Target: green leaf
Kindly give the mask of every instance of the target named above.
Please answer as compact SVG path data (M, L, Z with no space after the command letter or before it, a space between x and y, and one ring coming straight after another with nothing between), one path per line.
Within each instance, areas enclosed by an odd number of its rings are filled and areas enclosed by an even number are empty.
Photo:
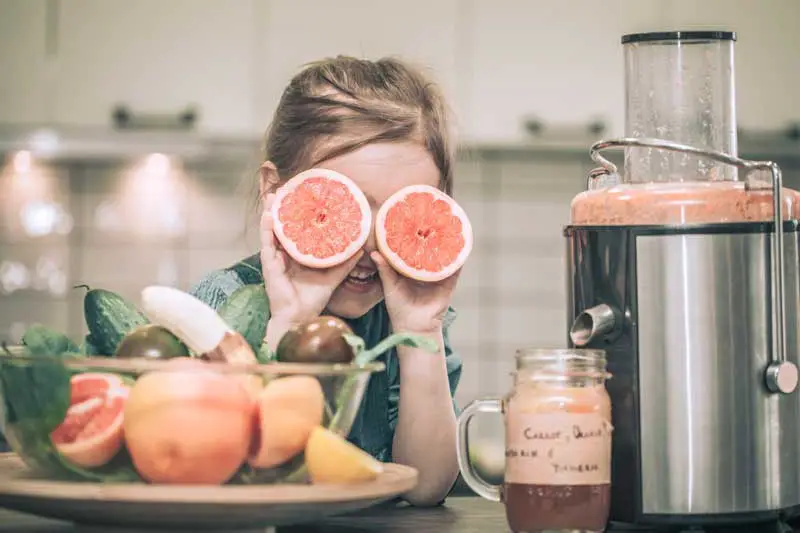
M64 364L64 359L76 354L51 354L35 352L28 347L23 354L29 357L23 358L3 356L0 360L0 383L6 416L5 436L15 449L22 450L26 459L40 469L60 478L76 480L107 481L131 481L140 479L136 473L129 458L123 453L103 467L90 470L84 469L70 463L58 453L50 438L52 431L62 423L69 407L71 394L70 378L72 373Z
M4 395L5 407L10 414L8 423L21 422L40 427L42 432L49 437L49 433L63 421L69 406L71 393L70 382L70 374L59 356L45 355L38 355L28 350L29 359L0 359L0 375L5 393Z
M31 352L39 354L47 354L56 355L68 351L78 351L78 346L68 337L64 334L39 324L34 324L25 331L22 338L22 344L26 346Z

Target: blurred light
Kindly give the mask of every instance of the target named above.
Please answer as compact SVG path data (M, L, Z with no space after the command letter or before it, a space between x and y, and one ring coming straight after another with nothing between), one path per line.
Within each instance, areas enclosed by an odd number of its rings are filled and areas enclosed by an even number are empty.
M30 172L32 167L32 156L30 151L23 150L18 152L14 154L12 162L13 168L15 173L20 174L26 174Z
M47 202L34 202L27 202L20 211L20 215L23 227L27 235L32 236L43 236L54 232L59 220L59 214L55 204Z
M37 280L36 287L41 290L45 290L56 296L60 296L66 293L67 289L67 278L66 274L57 261L52 258L42 257L37 261L36 270Z
M54 155L58 151L60 144L60 139L56 132L44 129L34 132L29 139L29 143L33 151L37 154L45 157Z
M30 274L28 270L22 263L14 261L4 261L0 263L0 287L5 294L10 294L18 290L27 289L30 285Z
M159 153L153 153L148 156L144 166L143 171L152 176L156 177L165 178L169 175L171 164L169 159L166 155Z
M70 213L65 212L61 206L58 207L60 214L55 230L58 234L63 235L67 235L71 232L74 227L74 219Z
M125 229L141 236L172 237L185 233L186 227L184 208L186 189L186 179L180 162L162 153L151 153L127 172L119 200L119 214L125 223Z

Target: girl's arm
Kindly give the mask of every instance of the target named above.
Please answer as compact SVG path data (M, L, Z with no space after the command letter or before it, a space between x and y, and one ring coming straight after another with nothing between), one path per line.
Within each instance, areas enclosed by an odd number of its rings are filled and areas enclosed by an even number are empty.
M397 348L400 370L396 413L390 413L390 419L397 420L393 442L393 458L395 462L415 467L419 472L418 486L403 497L410 503L419 506L435 505L443 501L451 489L458 475L458 467L456 455L456 418L452 396L460 377L461 361L449 348L446 331L438 331L434 335L440 346L440 354L433 354L418 349L402 346Z
M456 388L461 366L456 356L449 350L448 329L456 314L449 305L459 277L457 273L437 283L420 283L402 276L393 269L379 252L373 252L371 256L379 271L389 318L393 331L428 335L437 341L440 351L435 354L408 347L398 346L399 375L390 392L390 405L389 422L394 428L392 456L396 462L415 467L419 472L418 486L403 497L410 503L416 505L435 505L442 501L453 486L458 474L456 446L456 418L451 394Z

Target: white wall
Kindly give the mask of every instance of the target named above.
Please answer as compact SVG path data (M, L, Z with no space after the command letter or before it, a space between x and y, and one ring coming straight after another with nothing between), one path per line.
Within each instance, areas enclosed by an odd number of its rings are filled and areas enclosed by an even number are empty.
M588 0L339 0L335 3L316 0L65 0L48 27L44 0L0 0L0 72L0 122L55 123L108 127L111 106L121 101L141 113L175 113L191 103L200 106L202 132L226 135L260 135L288 79L304 62L339 53L365 56L400 55L428 67L449 94L465 139L489 142L517 142L527 138L521 120L531 114L557 125L583 125L596 118L608 120L614 134L622 133L623 105L622 34L639 31L709 27L737 30L737 77L740 126L771 130L800 119L800 98L795 97L800 83L800 0L611 0L601 3Z

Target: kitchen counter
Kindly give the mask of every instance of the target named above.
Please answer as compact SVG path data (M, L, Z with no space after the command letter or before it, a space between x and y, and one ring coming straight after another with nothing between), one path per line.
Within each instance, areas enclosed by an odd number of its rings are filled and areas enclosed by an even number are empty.
M477 497L460 496L449 498L445 506L431 509L418 509L405 506L382 506L348 516L335 517L316 524L253 530L238 530L244 533L317 533L402 533L447 533L451 532L468 533L506 533L508 530L502 505L490 502ZM80 533L99 532L136 533L155 530L129 529L111 529L104 527L81 526L63 522L48 520L0 509L0 533ZM738 533L772 533L780 530L774 528L758 528L750 526L738 529ZM631 529L621 529L619 531L631 531ZM225 533L237 533L233 530Z
M502 505L490 502L477 497L451 497L443 507L428 509L417 509L402 505L379 506L354 515L335 517L318 524L253 530L238 530L244 533L269 533L367 533L372 531L386 533L412 532L417 533L437 532L490 533L508 531ZM104 527L75 525L71 523L44 519L33 516L0 509L0 533L78 533L101 532L137 533L154 530L138 529L109 529Z

